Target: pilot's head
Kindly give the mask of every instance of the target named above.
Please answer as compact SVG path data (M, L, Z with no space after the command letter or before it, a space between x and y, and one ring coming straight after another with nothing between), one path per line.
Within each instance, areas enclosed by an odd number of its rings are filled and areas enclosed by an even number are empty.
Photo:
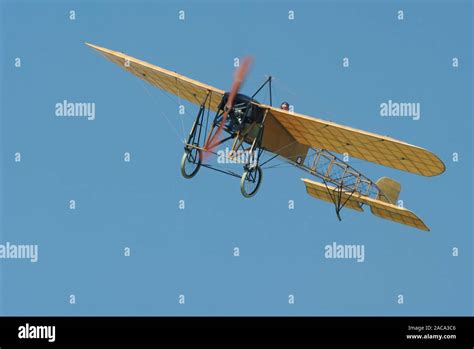
M281 103L280 108L284 110L289 111L289 103L285 101Z

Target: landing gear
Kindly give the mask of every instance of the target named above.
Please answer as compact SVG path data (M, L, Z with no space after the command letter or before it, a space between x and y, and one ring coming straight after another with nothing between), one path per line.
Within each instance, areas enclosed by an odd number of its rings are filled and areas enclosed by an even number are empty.
M183 177L189 179L195 176L199 170L201 166L202 160L202 154L200 149L196 148L185 149L181 162L181 173Z
M201 167L203 159L203 155L200 148L201 132L206 105L210 92L206 96L206 97L200 107L198 114L194 123L192 127L185 147L185 151L182 157L180 169L181 169L181 173L184 178L189 179L195 176Z
M263 174L262 169L257 165L255 165L250 167L250 166L245 169L242 175L240 183L240 187L242 195L247 198L254 196L257 192L260 186L262 179Z
M231 110L226 110L230 96L228 92L222 96L218 106L212 98L210 90L201 105L185 145L185 151L182 157L180 169L183 177L189 179L195 176L202 166L240 179L240 191L244 197L249 198L257 193L261 184L263 172L259 165L259 161L265 149L262 145L264 125L268 109L262 109L254 98L237 93L233 98ZM212 153L217 155L212 149L234 139L230 155L224 155L225 164L229 160L238 161L234 155L242 151L245 156L243 173L235 172L231 169L225 169L206 160L207 154ZM210 123L209 116L209 110L216 109L214 120ZM219 138L220 131L224 131L227 135ZM270 82L270 77L266 82L257 92L266 84ZM251 146L245 149L246 144Z

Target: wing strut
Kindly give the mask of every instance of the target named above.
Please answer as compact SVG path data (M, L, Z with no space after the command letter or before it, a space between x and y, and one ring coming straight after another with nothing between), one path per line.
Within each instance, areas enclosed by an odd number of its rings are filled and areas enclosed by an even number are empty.
M337 217L339 221L342 221L340 214L341 211L349 200L350 200L355 191L355 189L353 189L345 200L344 201L342 197L343 195L343 185L342 183L337 186L330 189L325 179L323 179L323 182L330 197L335 207Z

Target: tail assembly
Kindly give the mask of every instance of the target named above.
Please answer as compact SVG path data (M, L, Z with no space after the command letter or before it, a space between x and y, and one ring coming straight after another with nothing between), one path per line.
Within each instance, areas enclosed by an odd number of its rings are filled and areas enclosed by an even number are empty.
M401 189L401 184L392 179L387 177L381 177L376 183L377 187L382 191L378 193L376 199L382 201L396 205L398 200Z
M365 205L369 206L372 214L378 217L398 223L410 226L425 231L429 231L429 229L419 217L411 211L405 208L397 206L397 202L401 188L399 183L389 178L384 177L375 182L379 190L375 198L359 191L355 187L352 191L346 188L333 186L326 183L324 184L307 179L303 179L308 194L318 199L334 203L339 220L339 210L343 207L347 207L360 212L363 211L362 206Z

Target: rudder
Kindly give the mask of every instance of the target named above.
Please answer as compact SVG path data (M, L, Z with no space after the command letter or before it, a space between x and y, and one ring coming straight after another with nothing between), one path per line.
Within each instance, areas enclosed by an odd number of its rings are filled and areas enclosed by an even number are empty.
M385 195L377 194L377 200L383 201L389 203L396 205L398 200L401 189L401 184L396 181L390 178L386 177L382 177L377 180L376 184L378 187Z

